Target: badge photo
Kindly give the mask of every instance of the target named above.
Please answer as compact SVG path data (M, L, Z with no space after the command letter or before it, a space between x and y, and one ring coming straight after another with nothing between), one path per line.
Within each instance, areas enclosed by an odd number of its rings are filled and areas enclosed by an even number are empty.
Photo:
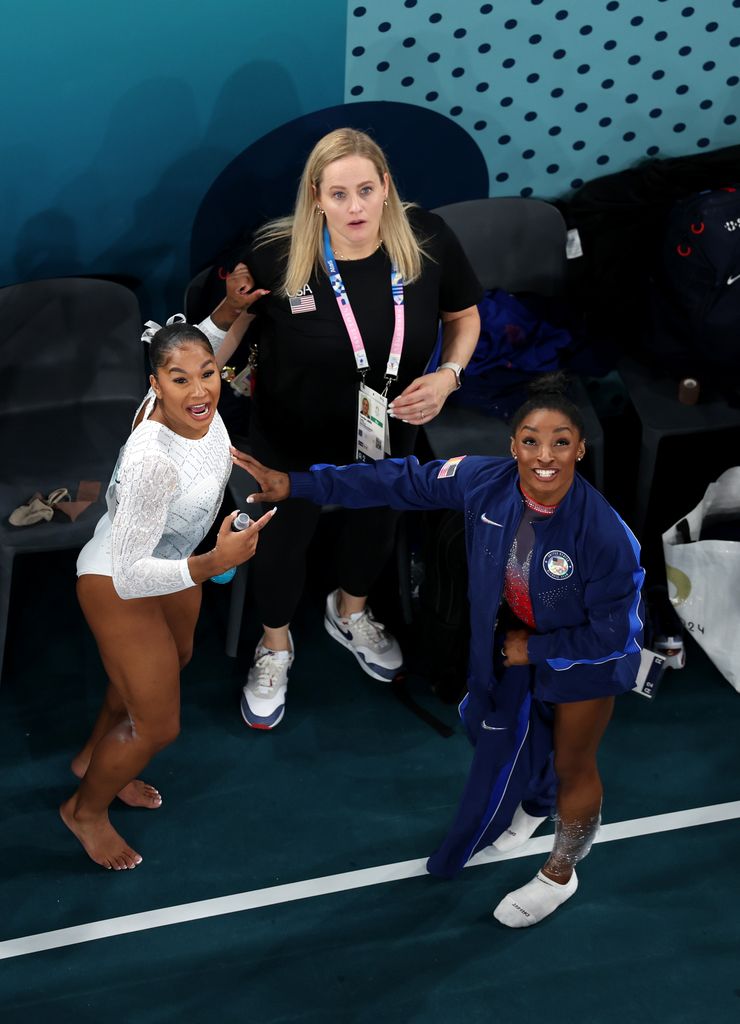
M563 580L569 578L573 573L573 563L570 557L566 552L559 550L552 550L545 555L543 559L543 567L548 576L557 580Z

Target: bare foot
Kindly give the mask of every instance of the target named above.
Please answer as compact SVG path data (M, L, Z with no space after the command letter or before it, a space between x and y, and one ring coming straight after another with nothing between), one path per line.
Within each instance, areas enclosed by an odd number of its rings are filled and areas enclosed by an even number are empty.
M121 789L117 794L118 798L127 805L133 807L145 807L151 809L159 808L162 804L162 797L157 789L141 780L136 779Z
M135 779L116 794L121 801L131 807L144 807L150 809L158 809L162 804L162 796L156 788L139 779ZM71 764L71 770L78 779L83 779L88 766L79 758L75 758Z
M75 819L76 793L62 805L59 810L63 822L78 839L88 855L94 862L109 870L120 870L133 869L141 863L143 858L129 846L111 825L106 814L98 818L81 822Z

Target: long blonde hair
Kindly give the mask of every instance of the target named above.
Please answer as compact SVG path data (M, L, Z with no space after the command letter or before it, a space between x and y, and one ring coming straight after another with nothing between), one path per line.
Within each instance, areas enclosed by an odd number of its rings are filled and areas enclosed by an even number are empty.
M317 196L326 167L335 161L350 156L361 156L371 161L381 181L388 175L388 193L381 217L381 233L384 247L391 260L398 268L405 283L411 283L420 276L423 250L413 233L405 211L412 205L401 201L390 174L386 158L380 147L365 133L349 128L341 128L328 133L317 142L306 161L299 185L293 215L268 222L257 233L255 242L257 246L280 240L290 241L282 292L286 295L296 294L320 268L326 269L323 253L323 236L324 218L317 211Z

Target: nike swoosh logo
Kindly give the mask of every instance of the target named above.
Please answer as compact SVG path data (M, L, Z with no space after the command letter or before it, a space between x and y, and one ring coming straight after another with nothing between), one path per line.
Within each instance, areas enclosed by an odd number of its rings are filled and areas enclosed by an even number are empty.
M728 277L727 282L728 285L731 285L740 278L740 274L739 274L732 276Z
M481 515L481 520L486 523L490 525L502 528L502 524L491 520L484 514Z
M495 727L489 726L484 720L481 724L483 729L489 731L507 731L507 727Z

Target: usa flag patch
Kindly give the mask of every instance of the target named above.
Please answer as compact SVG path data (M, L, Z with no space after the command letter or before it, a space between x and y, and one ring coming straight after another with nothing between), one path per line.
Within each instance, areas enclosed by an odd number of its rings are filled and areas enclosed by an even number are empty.
M442 479L454 476L461 462L466 456L461 456L455 457L445 462L438 472L438 479Z
M317 310L313 294L309 291L308 293L300 294L289 297L289 303L291 312L293 315Z

